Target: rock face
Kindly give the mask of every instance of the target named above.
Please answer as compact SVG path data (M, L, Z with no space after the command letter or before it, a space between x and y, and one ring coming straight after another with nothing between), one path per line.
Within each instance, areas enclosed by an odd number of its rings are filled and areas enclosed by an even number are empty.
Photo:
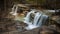
M19 30L20 32L20 29L24 30L24 27L28 25L26 24L24 24L24 23L20 21L16 21L9 18L0 18L0 33L13 31L17 30L18 31Z
M16 29L16 26L20 26L24 27L28 25L23 23L24 22L16 21L6 18L0 18L0 33L3 34L29 34L27 33L31 34L37 34L39 29L38 28L30 31L27 31L23 29L25 31L21 31L21 32ZM17 25L18 22L20 25ZM34 32L35 32L36 33L34 33Z
M32 30L20 32L18 31L14 31L2 33L5 34L38 34L39 28L37 28Z
M0 26L1 32L8 31L17 30L15 28L15 24L14 20L12 20L8 18L0 18Z

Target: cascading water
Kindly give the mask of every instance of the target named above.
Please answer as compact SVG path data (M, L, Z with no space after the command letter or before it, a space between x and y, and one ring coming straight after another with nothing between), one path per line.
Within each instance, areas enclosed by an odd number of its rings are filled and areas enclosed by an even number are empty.
M37 24L37 26L41 27L42 25L43 24L44 24L48 17L47 15L40 15L42 16L38 19Z
M35 10L30 11L32 12L27 13L27 16L23 19L25 19L24 23L31 24L33 23L28 21L30 20L30 14L35 12Z
M28 26L24 28L26 28L28 30L35 29L33 28L41 27L44 22L45 24L46 19L47 21L48 16L43 14L44 13L40 12L35 13L35 16L33 22L32 23L34 24L30 24L29 19L30 21L30 14L36 12L36 10L32 10L32 11L28 13L26 17L24 22L28 24Z
M20 26L19 17L16 15L18 15L17 10L18 10L18 6L16 5L14 5L12 9L12 12L9 13L14 16L15 16L14 19L16 22L16 28L18 31L22 31L23 30L21 24Z
M16 14L17 16L17 10L18 6L14 5L12 9L12 13L11 11L10 13L15 16Z
M38 12L37 12L34 18L34 23L32 24L36 26L39 18L40 18L42 14L41 14Z

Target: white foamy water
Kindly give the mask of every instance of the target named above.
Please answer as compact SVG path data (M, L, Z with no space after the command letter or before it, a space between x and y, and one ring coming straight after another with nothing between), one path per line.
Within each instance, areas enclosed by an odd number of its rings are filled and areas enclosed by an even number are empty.
M38 27L39 26L36 26L31 24L26 27L25 28L25 29L30 30L31 30Z
M42 14L41 14L38 12L37 12L34 18L34 23L32 24L36 26L39 18L40 18Z
M12 12L9 13L15 16L17 15L17 12L18 6L14 5L12 9Z
M31 24L33 23L29 22L30 18L30 14L35 12L35 10L30 11L32 12L27 13L26 17L23 19L25 19L24 23Z
M32 22L29 22L30 18L30 14L35 12L35 10L31 10L33 11L29 12L25 18L25 21L24 22L28 24L27 28L26 26L25 29L29 30L39 27L43 26L41 25L45 23L48 17L49 16L45 15L41 12L39 12L35 13L35 16L33 22L32 21L33 24L30 23Z

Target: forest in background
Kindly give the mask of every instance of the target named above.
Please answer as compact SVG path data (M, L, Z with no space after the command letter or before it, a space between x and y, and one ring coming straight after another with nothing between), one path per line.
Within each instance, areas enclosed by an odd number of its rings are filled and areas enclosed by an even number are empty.
M0 3L1 5L0 5L0 16L2 16L3 15L4 16L5 15L6 16L10 10L11 11L11 9L13 7L14 4L32 4L32 5L37 5L38 6L38 5L43 8L45 8L45 9L53 9L56 10L56 9L60 9L60 0L0 0ZM4 14L4 13L6 13ZM6 14L6 15L5 14Z

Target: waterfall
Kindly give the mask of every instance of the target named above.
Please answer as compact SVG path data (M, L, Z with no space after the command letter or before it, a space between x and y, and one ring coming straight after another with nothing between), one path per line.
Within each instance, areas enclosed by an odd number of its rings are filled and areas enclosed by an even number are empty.
M15 15L13 16L17 15L17 12L18 6L14 5L12 9L12 13L11 11L10 14Z
M27 14L27 15L24 22L25 22L29 25L26 27L24 27L28 30L30 30L35 28L40 27L45 23L46 23L46 21L48 17L48 16L42 13L43 12L37 12L36 14L35 12L37 11L32 10L34 11L32 11L28 13ZM33 18L33 22L32 23L34 24L30 24L29 19L30 21L30 14L32 13L35 13L34 19Z
M32 24L36 26L39 18L40 18L42 14L41 14L38 12L37 12L34 18L34 23Z
M41 17L40 17L38 22L37 20L37 26L41 27L45 22L46 24L46 21L48 17L47 15L41 15Z
M24 23L31 24L33 23L29 22L30 18L30 14L35 12L35 10L31 10L33 11L27 13L27 16L23 19L25 19Z

